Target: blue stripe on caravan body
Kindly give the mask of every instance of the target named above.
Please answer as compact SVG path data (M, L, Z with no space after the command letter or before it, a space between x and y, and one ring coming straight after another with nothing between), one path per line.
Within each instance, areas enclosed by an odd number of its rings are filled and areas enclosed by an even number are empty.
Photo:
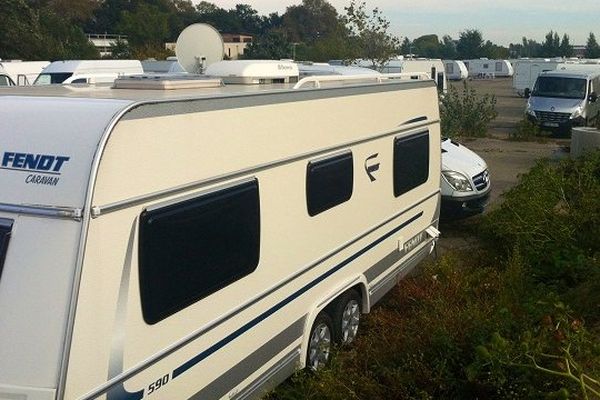
M332 275L377 245L422 216L423 212L420 212L369 245L346 259L319 277L315 279L282 301L215 344L206 350L200 353L173 371L173 380L224 346L261 322L285 306L309 290L325 279Z
M403 223L356 253L347 258L337 265L309 283L274 306L210 347L195 356L174 370L172 374L172 379L175 379L202 361L269 317L293 301L324 280L340 270L356 259L396 233L421 217L424 213L421 211ZM123 388L123 383L120 383L108 391L107 396L107 400L139 400L143 398L144 390L133 392L129 392Z

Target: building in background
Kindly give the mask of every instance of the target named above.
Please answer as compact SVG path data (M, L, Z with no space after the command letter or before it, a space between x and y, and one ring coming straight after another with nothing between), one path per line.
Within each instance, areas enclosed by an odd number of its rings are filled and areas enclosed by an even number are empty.
M101 57L109 57L112 55L112 51L111 46L113 46L119 41L127 43L127 35L111 34L103 33L105 34L86 34L88 39L96 48L99 52Z

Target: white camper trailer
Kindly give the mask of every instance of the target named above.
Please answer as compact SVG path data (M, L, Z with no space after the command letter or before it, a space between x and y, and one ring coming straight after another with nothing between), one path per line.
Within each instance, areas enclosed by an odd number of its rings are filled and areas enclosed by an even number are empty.
M143 73L143 69L140 61L136 60L70 60L68 61L56 61L47 66L35 81L34 85L64 84L75 83L112 83L117 77L122 76L134 75Z
M385 76L361 81L355 76L308 77L296 83L226 85L213 77L121 77L113 88L64 86L8 88L0 92L0 113L4 122L0 139L0 301L0 394L9 399L61 400L206 399L245 399L258 396L301 366L317 367L328 359L332 342L350 342L355 336L360 317L435 247L440 203L440 132L437 90L432 80Z
M370 61L366 60L358 60L353 64L360 67L375 69L383 73L416 73L423 72L436 82L436 84L440 91L447 92L447 79L443 62L439 59L431 59L420 58L416 59L394 59L389 61L381 68L379 68ZM337 61L334 60L329 63L334 63Z
M462 61L458 60L443 60L446 76L448 80L465 80L468 76L468 71L465 65Z
M482 58L480 59L465 60L463 61L469 73L469 77L476 78L512 77L514 72L512 65L507 60Z
M0 63L0 86L7 86L16 85L20 86L33 84L42 70L51 63L48 61L26 61L14 60L10 61L2 60Z

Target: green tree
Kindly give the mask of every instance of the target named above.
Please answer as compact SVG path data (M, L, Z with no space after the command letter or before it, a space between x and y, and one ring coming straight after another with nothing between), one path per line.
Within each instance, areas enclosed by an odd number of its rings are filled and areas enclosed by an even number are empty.
M386 19L378 8L373 9L369 15L366 10L366 4L363 2L356 4L355 0L352 0L349 6L345 8L346 12L347 24L351 34L355 36L358 50L360 57L371 62L375 66L380 69L392 58L397 54L399 45L399 39L395 36L388 32L390 22Z
M163 47L163 43L169 34L168 23L169 17L168 13L162 11L158 6L145 3L141 3L132 11L124 11L122 14L119 30L127 35L129 44L135 49L143 47L151 48L153 47L159 49Z
M40 54L43 49L43 40L45 39L41 32L38 15L32 10L24 0L4 0L0 2L0 26L4 27L0 36L0 52L2 58L9 59L42 60Z
M55 13L50 9L46 8L40 10L40 23L42 34L45 37L44 42L44 49L40 52L39 57L45 59L98 59L100 55L95 47L89 41L80 27L63 18L62 16Z
M473 59L482 57L483 53L483 40L482 35L480 31L476 29L467 29L467 30L460 32L458 41L457 46L457 52L460 59Z
M565 57L572 57L573 55L573 48L571 44L570 45L570 40L569 36L565 33L562 38L560 45L559 51L559 55Z
M327 37L336 32L340 23L339 17L334 7L325 0L303 0L302 4L288 7L283 17L283 28L291 42L301 42L310 45L320 39Z
M291 44L282 32L270 32L266 34L258 37L253 40L253 41L245 50L243 56L244 59L275 59L290 58L292 53Z
M594 33L590 32L586 45L585 52L584 54L586 58L600 58L600 46L596 40Z
M433 34L428 34L430 35L425 35L418 38L413 41L414 52L422 57L433 58L438 58L440 55L440 43L437 35Z
M400 49L401 54L408 55L413 53L413 45L409 38L407 37L405 37L401 44Z
M545 40L542 44L542 56L547 57L555 57L559 55L560 51L560 39L558 33L551 30L551 31L546 34Z
M458 54L457 53L456 43L454 41L449 35L444 35L440 47L440 57L444 59L456 59Z

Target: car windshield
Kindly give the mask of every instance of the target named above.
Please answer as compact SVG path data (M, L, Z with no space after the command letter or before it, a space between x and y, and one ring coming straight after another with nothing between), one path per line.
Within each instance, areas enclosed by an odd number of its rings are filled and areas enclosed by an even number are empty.
M14 86L14 83L11 78L6 75L0 75L0 86Z
M549 76L545 77L540 76L537 80L533 91L532 96L543 97L579 99L584 99L586 94L586 79L576 78L570 78Z
M34 85L41 85L58 84L62 83L67 79L72 76L72 73L41 73L38 77L34 83Z

